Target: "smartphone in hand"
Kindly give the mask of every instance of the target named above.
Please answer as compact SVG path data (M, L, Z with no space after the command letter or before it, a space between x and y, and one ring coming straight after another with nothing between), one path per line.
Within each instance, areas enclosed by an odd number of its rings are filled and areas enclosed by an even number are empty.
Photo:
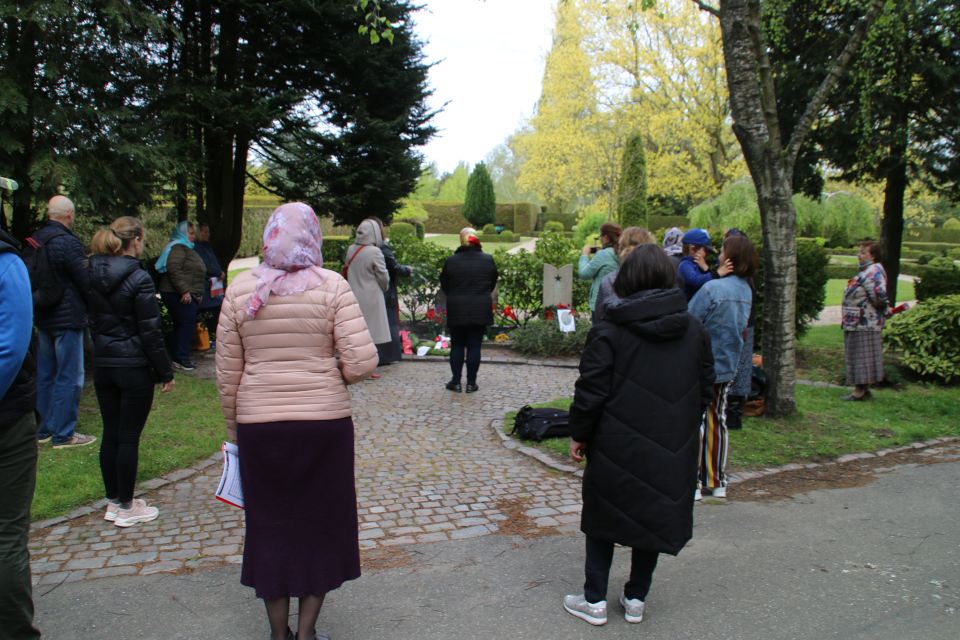
M599 249L600 248L596 246L592 246L591 248L590 246L590 253L593 254L597 253Z

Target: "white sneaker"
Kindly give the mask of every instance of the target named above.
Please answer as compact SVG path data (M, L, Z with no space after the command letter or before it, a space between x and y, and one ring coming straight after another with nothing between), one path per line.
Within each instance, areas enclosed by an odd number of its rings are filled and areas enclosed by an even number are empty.
M695 491L695 495L694 497L695 501L700 501L702 500L702 496L701 487L700 489L699 485Z
M592 625L598 626L603 625L607 622L606 609L606 601L591 604L585 600L585 595L568 595L564 597L563 607L569 613L586 621Z
M626 599L625 594L621 594L620 601L625 610L625 620L629 623L639 623L642 621L644 608L644 602L638 599Z
M159 514L159 509L155 507L148 507L145 502L141 500L133 501L130 509L119 508L114 523L117 527L128 527L141 522L147 522L156 519Z
M712 497L726 499L727 495L726 487L715 487L712 492Z
M112 522L116 520L118 510L120 509L119 504L113 503L108 503L106 509L104 516L104 520ZM145 501L140 499L133 499L134 504L138 503L143 506L147 506L146 505Z

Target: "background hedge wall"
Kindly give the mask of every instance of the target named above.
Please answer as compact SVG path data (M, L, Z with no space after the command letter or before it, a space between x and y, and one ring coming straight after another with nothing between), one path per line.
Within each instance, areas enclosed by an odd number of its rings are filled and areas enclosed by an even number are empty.
M960 247L960 244L944 242L904 242L902 246L912 250L923 252L931 252L941 254L951 249ZM953 230L945 230L949 232Z
M904 240L912 242L924 242L945 243L960 244L960 229L929 228L923 227L913 227L904 229Z
M666 216L652 215L648 217L647 230L654 231L661 229L669 229L673 227L677 227L688 231L691 225L689 219L685 216Z
M456 234L471 224L461 215L462 202L418 201L428 213L429 217L425 223L425 229L427 233ZM529 235L536 226L540 210L539 205L527 202L505 202L498 203L496 208L497 224L519 235Z

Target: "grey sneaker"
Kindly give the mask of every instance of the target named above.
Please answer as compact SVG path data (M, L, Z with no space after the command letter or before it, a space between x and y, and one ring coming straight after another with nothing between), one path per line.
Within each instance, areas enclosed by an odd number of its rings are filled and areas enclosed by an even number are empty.
M606 600L593 604L587 602L583 594L579 595L568 595L564 597L563 607L569 613L584 620L592 625L598 626L603 625L607 622L607 614Z
M61 443L53 443L52 447L55 449L77 447L89 445L96 441L97 437L84 435L77 433L70 439Z
M137 523L146 522L156 519L159 514L159 509L155 507L149 507L143 500L136 500L132 504L130 509L119 508L114 523L117 527L129 527Z
M625 610L625 620L630 623L638 623L642 621L644 608L644 602L637 599L627 599L623 593L620 598L620 602Z

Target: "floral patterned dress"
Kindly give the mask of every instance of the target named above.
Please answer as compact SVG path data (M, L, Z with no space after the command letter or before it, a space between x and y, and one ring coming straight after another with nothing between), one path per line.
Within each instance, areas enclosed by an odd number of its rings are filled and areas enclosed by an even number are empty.
M883 380L883 359L881 333L886 318L890 316L890 308L887 292L885 271L879 263L870 262L862 265L857 275L849 281L843 297L842 314L842 327L844 335L847 375L847 383L851 385L863 385Z

